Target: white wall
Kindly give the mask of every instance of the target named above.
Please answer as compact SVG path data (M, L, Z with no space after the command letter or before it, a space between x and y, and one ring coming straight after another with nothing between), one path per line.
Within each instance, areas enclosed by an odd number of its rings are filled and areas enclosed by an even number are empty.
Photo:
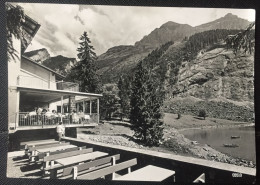
M20 71L21 60L20 56L21 56L20 50L21 52L21 44L20 40L16 39L17 38L12 37L13 41L13 46L17 52L16 55L19 57L12 58L11 56L8 62L8 121L9 127L14 127L17 117L16 113L19 111L19 92L18 92L16 87L17 83L17 79Z
M49 89L56 90L56 80L55 75L51 72L45 69L38 65L31 62L26 59L22 58L21 66L20 79L20 85L23 86L35 88Z

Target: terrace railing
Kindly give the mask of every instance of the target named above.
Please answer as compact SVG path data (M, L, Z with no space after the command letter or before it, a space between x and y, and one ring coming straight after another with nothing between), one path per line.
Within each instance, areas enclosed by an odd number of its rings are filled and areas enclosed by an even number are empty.
M79 90L79 84L70 82L59 81L61 82L56 82L57 86L57 89L60 90L64 90L78 92Z
M79 92L79 84L70 82L66 82L62 81L58 82L53 81L44 79L45 78L29 76L19 75L17 79L17 85L20 86L25 87L29 87L43 89L61 90Z
M19 112L18 115L18 127L40 127L44 128L45 127L56 126L61 120L65 126L68 125L82 125L82 126L94 123L98 123L98 120L99 114L95 113L91 114L92 115L86 114L82 115L84 116L79 116L77 115L76 117L70 114L56 115L48 115L48 116L44 114L38 115L36 113L32 112L31 113L27 112Z

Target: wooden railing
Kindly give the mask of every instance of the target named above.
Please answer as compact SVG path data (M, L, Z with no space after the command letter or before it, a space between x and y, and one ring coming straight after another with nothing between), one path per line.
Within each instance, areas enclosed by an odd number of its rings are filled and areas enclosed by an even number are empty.
M54 126L58 124L58 123L62 121L64 125L83 125L81 126L87 125L91 123L98 123L98 121L99 115L96 113L90 114L92 115L86 114L81 115L83 116L77 116L79 115L73 116L72 114L68 114L68 113L62 115L60 114L51 114L47 115L45 114L41 114L39 115L33 112L29 113L30 112L19 112L18 115L18 127L41 127L43 128L44 127L53 125Z

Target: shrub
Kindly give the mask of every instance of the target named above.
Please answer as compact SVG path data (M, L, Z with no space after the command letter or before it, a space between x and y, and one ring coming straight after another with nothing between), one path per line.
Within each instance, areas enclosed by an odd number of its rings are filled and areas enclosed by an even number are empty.
M205 120L206 115L206 111L203 109L202 108L199 112L198 116L201 117L205 118L203 119Z

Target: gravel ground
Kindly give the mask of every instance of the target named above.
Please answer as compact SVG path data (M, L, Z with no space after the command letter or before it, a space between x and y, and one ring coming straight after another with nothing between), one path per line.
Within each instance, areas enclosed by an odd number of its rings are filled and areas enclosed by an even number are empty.
M41 177L41 173L40 168L42 165L42 164L33 163L29 163L29 162L28 158L22 157L8 157L7 162L7 177L18 178L39 178Z

